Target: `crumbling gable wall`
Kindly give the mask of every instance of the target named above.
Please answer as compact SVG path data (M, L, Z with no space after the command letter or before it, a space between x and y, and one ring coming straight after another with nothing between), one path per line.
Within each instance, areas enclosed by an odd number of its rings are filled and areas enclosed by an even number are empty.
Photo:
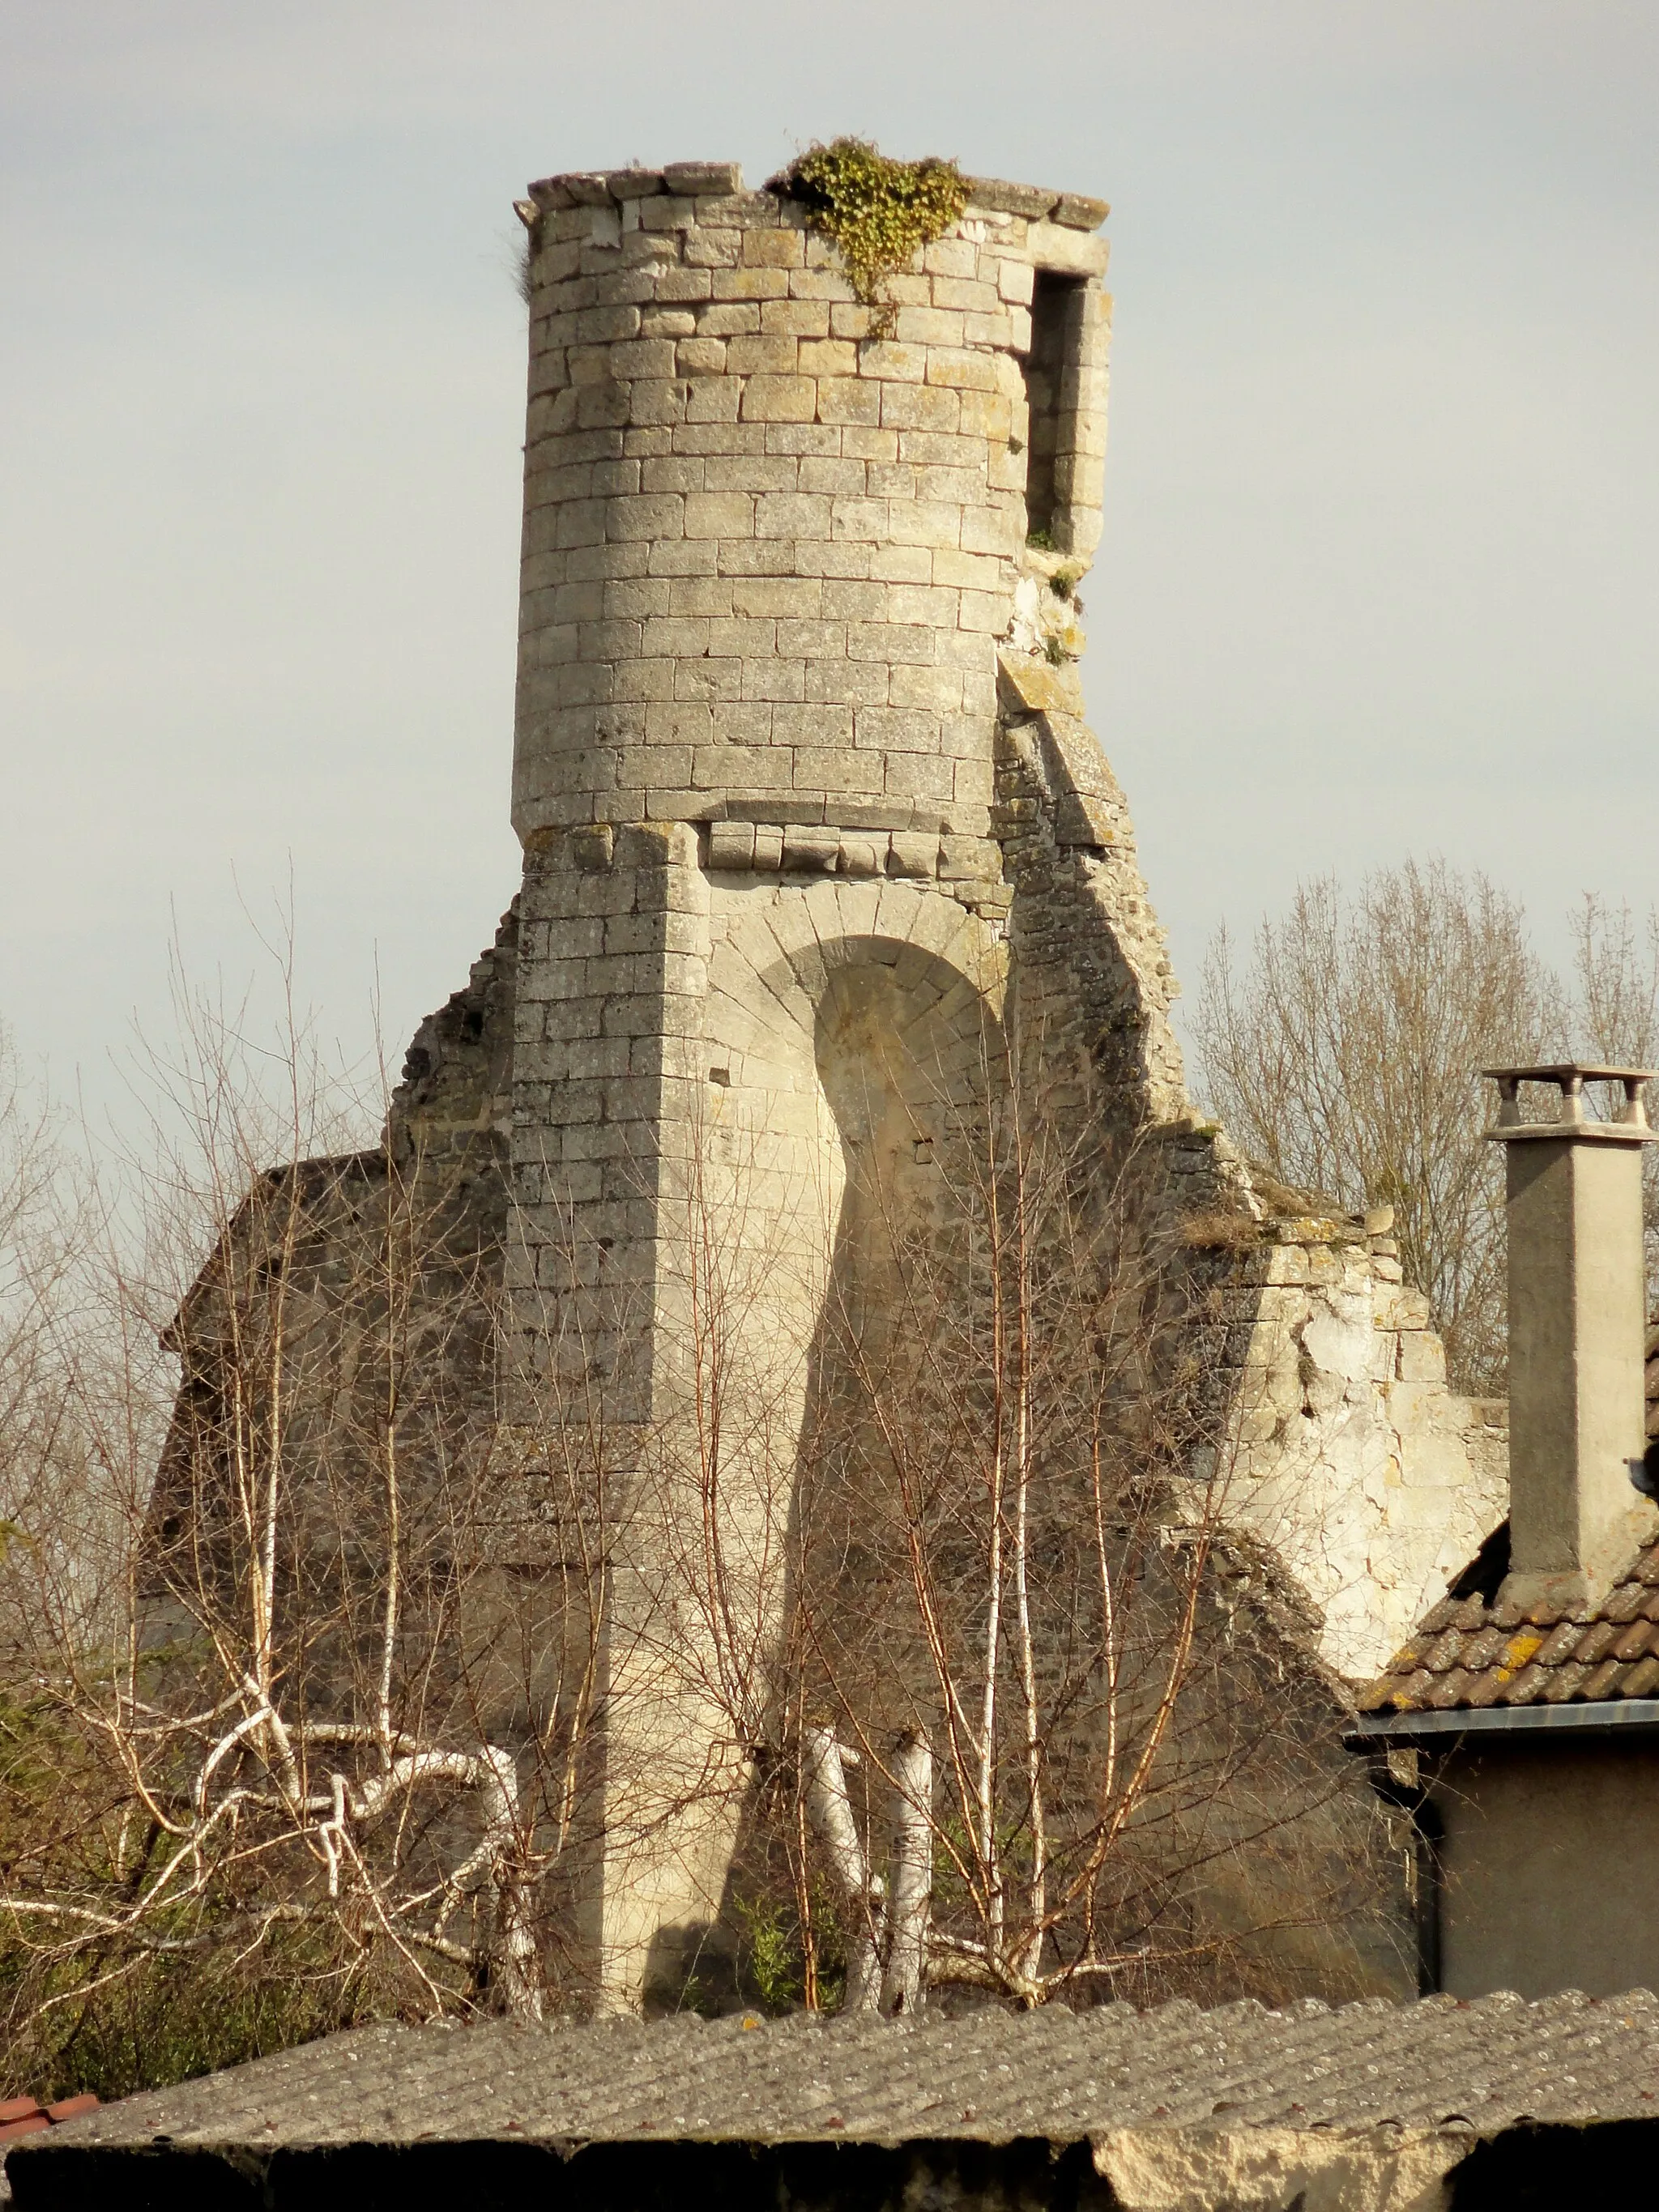
M492 944L472 965L467 984L420 1024L408 1048L399 1084L390 1102L386 1146L396 1159L420 1162L429 1171L447 1165L458 1188L477 1188L480 1204L499 1206L500 1168L510 1127L513 1046L520 932L520 902L516 897L503 915Z
M1403 1283L1391 1237L1358 1220L1320 1214L1270 1214L1265 1207L1256 1240L1238 1254L1212 1304L1227 1326L1218 1342L1221 1383L1236 1410L1230 1431L1228 1485L1231 1512L1275 1549L1321 1609L1326 1656L1352 1680L1364 1680L1409 1632L1422 1602L1447 1586L1507 1510L1507 1405L1469 1398L1448 1388L1444 1351L1422 1293Z
M1083 714L1076 668L1054 665L1018 623L1000 653L1002 708L998 830L1014 892L1011 939L1029 1024L1041 1030L1052 1110L1109 1131L1140 1187L1142 1231L1166 1277L1169 1321L1202 1365L1220 1433L1199 1443L1194 1473L1224 1486L1228 1517L1282 1558L1313 1603L1324 1659L1349 1680L1367 1680L1506 1510L1506 1412L1501 1402L1472 1401L1447 1387L1445 1354L1422 1293L1405 1284L1386 1215L1348 1218L1257 1176L1190 1103L1170 1010L1178 988L1135 856L1133 827L1121 792Z

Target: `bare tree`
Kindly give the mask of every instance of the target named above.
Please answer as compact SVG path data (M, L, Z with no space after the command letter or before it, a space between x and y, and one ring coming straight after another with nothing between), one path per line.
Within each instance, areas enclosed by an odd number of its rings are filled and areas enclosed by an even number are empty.
M678 1427L702 1444L674 1460L682 1538L665 1547L663 1615L703 1624L706 1708L732 1751L750 1747L753 1808L736 1875L744 1914L767 1934L769 1987L847 2007L908 2012L937 1990L965 1986L1024 2006L1109 1994L1386 1986L1390 1972L1381 1820L1355 1791L1336 1740L1343 1700L1313 1659L1310 1626L1270 1559L1243 1549L1226 1528L1223 1414L1205 1388L1201 1285L1182 1280L1187 1254L1154 1245L1136 1213L1152 1164L1108 1160L1094 1139L1063 1134L1035 1112L990 1043L967 1085L921 1068L871 1069L871 1085L928 1097L927 1119L884 1150L884 1106L856 1112L832 1243L814 1275L812 1340L779 1329L772 1269L745 1267L728 1218L690 1206L693 1248L712 1256ZM763 1434L774 1477L765 1503L742 1467L746 1441ZM791 1482L778 1484L777 1441L798 1429ZM776 1960L786 1914L799 1963L793 1982ZM689 1180L705 1204L713 1177L694 1165ZM775 1357L757 1359L757 1310Z
M1392 1205L1406 1274L1431 1297L1456 1382L1480 1394L1501 1392L1505 1369L1501 1164L1484 1140L1491 1105L1478 1074L1483 1066L1580 1054L1604 1064L1647 1066L1659 1048L1659 914L1638 929L1629 908L1587 893L1570 918L1571 976L1565 986L1534 952L1522 905L1478 873L1465 878L1437 860L1375 873L1348 899L1333 877L1302 887L1282 921L1263 921L1242 968L1224 928L1210 948L1194 1022L1207 1101L1246 1152L1281 1183L1353 1209ZM1650 1239L1659 1228L1659 1168L1650 1164L1645 1198Z
M1659 1046L1659 913L1650 909L1639 933L1627 902L1613 907L1595 893L1585 893L1570 919L1576 985L1575 1027L1578 1048L1589 1059L1606 1064L1649 1065Z
M1501 1170L1481 1139L1488 1108L1477 1073L1483 1066L1553 1058L1563 1051L1571 1019L1554 978L1533 951L1521 905L1479 873L1466 878L1437 860L1368 876L1351 899L1331 877L1302 886L1283 921L1262 921L1242 973L1224 930L1206 962L1194 1023L1207 1102L1244 1149L1285 1185L1333 1199L1349 1210L1392 1205L1406 1273L1430 1296L1458 1382L1476 1391L1501 1389L1503 1371L1503 1249L1498 1214Z
M328 1084L297 1020L271 1053L251 1047L223 1009L193 1001L179 1051L164 1058L157 1150L143 1168L142 1236L109 1213L100 1265L80 1264L103 1296L100 1357L39 1268L26 1289L35 1366L6 1439L7 1495L20 1498L8 1567L28 1598L28 1650L14 1652L0 1708L0 1786L7 1832L0 1911L11 2066L38 2079L137 1992L199 1961L229 2015L268 1975L307 1985L311 2032L362 2008L540 2010L548 1963L547 1877L571 1844L581 1742L564 1675L592 1676L591 1651L568 1651L492 1548L495 1497L494 1358L501 1277L501 1222L480 1213L453 1159L428 1158L411 1117L393 1110L377 1145L317 1156L362 1108ZM49 1456L70 1433L110 1528L97 1605L88 1605L45 1511ZM141 2080L164 2058L130 2051L112 2070Z
M878 1115L849 1110L840 1181L789 1168L764 1133L699 1124L651 1186L657 1257L648 1316L551 1297L535 1433L504 1433L495 1388L506 1201L501 1170L434 1152L396 1099L379 1140L340 1149L352 1122L294 1022L264 1085L232 1017L197 1006L167 1078L168 1142L143 1185L158 1204L140 1254L109 1246L101 1358L59 1332L48 1367L119 1532L98 1609L68 1601L47 1545L23 1546L45 1633L0 1720L17 1800L74 1808L9 1841L1 1910L13 2054L64 2049L127 1994L200 1960L238 2000L265 1981L305 1982L312 2030L366 2009L536 2009L582 1992L562 1951L566 1899L599 1852L650 1882L653 1852L691 1852L715 1888L727 1860L780 1869L808 2000L902 2011L955 1984L1030 2005L1060 1996L1378 1985L1376 1841L1332 1740L1339 1705L1281 1576L1227 1534L1220 1415L1204 1389L1201 1259L1158 1245L1138 1209L1147 1172L1040 1114L987 1033L974 1066L866 1068L890 1093ZM619 1428L601 1343L649 1323L654 1395ZM569 1282L603 1273L572 1230ZM477 1212L478 1188L501 1191L498 1218Z
M1640 930L1627 902L1613 905L1595 893L1586 893L1569 918L1575 990L1573 1029L1576 1050L1587 1060L1606 1065L1654 1066L1659 1048L1659 911L1650 908ZM1659 1164L1650 1148L1644 1152L1644 1209L1650 1307L1659 1297Z
M101 1494L88 1464L88 1441L71 1385L74 1374L100 1369L120 1352L103 1336L98 1274L88 1263L103 1224L100 1198L76 1158L64 1116L23 1073L9 1036L0 1027L0 1680L34 1648L43 1625L33 1599L48 1562L61 1601L72 1603L84 1625L94 1619L115 1539L110 1498Z

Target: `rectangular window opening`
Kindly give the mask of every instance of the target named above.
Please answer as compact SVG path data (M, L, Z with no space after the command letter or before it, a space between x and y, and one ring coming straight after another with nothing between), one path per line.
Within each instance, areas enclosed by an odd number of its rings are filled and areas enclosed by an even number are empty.
M1026 484L1027 535L1041 543L1055 541L1060 516L1056 489L1056 462L1060 449L1062 416L1075 402L1064 392L1066 369L1075 369L1079 357L1085 280L1040 269L1036 273L1031 313L1033 337L1024 368L1029 419Z

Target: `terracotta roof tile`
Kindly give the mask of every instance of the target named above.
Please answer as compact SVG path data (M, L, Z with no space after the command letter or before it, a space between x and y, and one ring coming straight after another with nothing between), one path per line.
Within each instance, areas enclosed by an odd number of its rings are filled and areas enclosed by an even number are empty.
M1498 1702L1507 1705L1522 1705L1536 1701L1541 1695L1550 1679L1549 1671L1532 1662L1523 1667L1501 1692Z
M1602 1658L1608 1650L1617 1632L1618 1624L1610 1620L1604 1620L1595 1622L1580 1634L1574 1648L1573 1656L1576 1659L1591 1664Z
M1425 1638L1437 1634L1455 1624L1462 1608L1462 1601L1448 1595L1437 1603L1425 1617L1418 1632L1419 1636Z
M1565 1664L1549 1670L1542 1694L1545 1702L1553 1704L1567 1703L1585 1682L1591 1670L1577 1660L1568 1660Z
M42 2107L33 2097L24 2095L0 2100L0 2167L3 2167L5 2147L29 2136L47 2131L56 2124L85 2116L100 2106L96 2095L84 2094L63 2099ZM0 2174L0 2200L7 2195L3 2177Z
M1511 1678L1508 1671L1497 1668L1487 1668L1471 1674L1471 1685L1463 1701L1470 1707L1480 1709L1489 1707L1497 1702Z
M1540 1665L1547 1668L1561 1665L1574 1654L1581 1632L1578 1623L1567 1621L1559 1624L1544 1639L1535 1656Z
M1421 1628L1358 1700L1362 1711L1447 1711L1659 1696L1659 1542L1644 1548L1601 1606L1589 1608L1534 1607L1524 1615L1496 1596L1463 1595L1470 1572L1427 1614Z
M1513 1671L1535 1660L1546 1664L1541 1659L1542 1649L1547 1640L1547 1632L1523 1622L1508 1633L1504 1649L1504 1663Z
M1437 1677L1426 1703L1431 1710L1450 1710L1465 1704L1474 1678L1460 1667Z
M1623 1662L1632 1662L1640 1657L1649 1649L1655 1634L1655 1624L1644 1620L1638 1620L1625 1628L1610 1647L1612 1656Z
M1473 1672L1480 1672L1498 1665L1502 1665L1510 1639L1504 1630L1491 1623L1466 1638L1462 1657L1462 1665Z

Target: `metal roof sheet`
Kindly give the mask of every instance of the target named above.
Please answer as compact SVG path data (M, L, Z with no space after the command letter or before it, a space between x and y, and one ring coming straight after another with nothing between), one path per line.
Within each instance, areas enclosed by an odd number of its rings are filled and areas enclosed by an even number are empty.
M1600 2001L1570 1993L1528 2003L1512 1995L1267 2009L1249 2002L1205 2011L1185 2001L1141 2012L1126 2003L1015 2017L994 2009L915 2021L733 2019L563 2025L375 2025L105 2108L40 2136L19 2155L51 2158L59 2146L286 2148L495 2140L555 2145L653 2141L901 2142L925 2139L1082 2141L1121 2129L1471 2127L1484 2136L1526 2119L1572 2124L1659 2115L1659 1999L1638 1991Z

